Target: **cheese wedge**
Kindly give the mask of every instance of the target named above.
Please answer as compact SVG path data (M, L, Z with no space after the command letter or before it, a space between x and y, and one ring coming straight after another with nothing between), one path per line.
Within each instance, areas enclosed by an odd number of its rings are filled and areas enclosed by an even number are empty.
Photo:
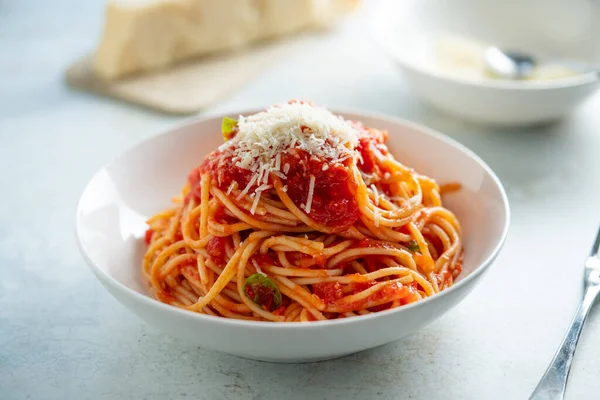
M190 58L217 52L239 48L254 42L278 37L303 30L331 25L340 17L355 8L360 0L110 0L107 6L104 32L98 48L94 55L94 71L98 76L107 80L117 79L129 74L165 67Z

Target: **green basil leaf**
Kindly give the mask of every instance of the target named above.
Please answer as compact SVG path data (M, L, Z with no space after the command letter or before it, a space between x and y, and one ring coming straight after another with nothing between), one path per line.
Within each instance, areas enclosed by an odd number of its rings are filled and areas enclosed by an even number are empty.
M245 282L243 288L244 294L254 302L267 310L272 311L281 306L282 300L282 295L276 284L270 279L262 274L257 273L248 277Z
M414 240L413 240L409 242L408 246L407 246L410 251L415 252L421 253L420 248L416 241Z
M232 138L232 134L237 126L238 120L227 117L224 117L222 121L222 127L221 125L223 137L226 141Z

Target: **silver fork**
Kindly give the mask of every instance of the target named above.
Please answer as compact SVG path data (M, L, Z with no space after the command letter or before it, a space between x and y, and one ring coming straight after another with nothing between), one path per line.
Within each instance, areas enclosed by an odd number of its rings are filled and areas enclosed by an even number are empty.
M573 319L570 327L552 361L531 396L529 400L559 400L564 398L565 390L568 376L570 368L583 325L591 307L600 292L600 257L599 253L600 241L600 229L596 237L590 254L585 263L585 272L584 276L585 290L583 298Z

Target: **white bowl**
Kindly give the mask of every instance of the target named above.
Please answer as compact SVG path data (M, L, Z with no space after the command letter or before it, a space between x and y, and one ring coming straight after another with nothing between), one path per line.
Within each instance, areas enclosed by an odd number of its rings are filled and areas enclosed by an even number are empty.
M435 46L441 38L453 35L474 39L503 48L525 51L542 58L570 58L597 66L600 56L596 40L600 33L600 4L584 0L562 1L526 0L522 1L458 0L420 0L386 1L382 0L372 8L371 24L376 40L398 65L415 92L433 106L460 117L492 125L531 125L555 120L572 111L599 87L599 81L592 73L564 79L532 82L517 82L483 79L472 79L447 73L436 67Z
M169 205L169 201L182 187L190 170L222 142L220 130L222 116L195 120L140 143L98 171L84 190L77 209L76 228L80 250L98 279L115 298L149 324L176 337L199 346L253 359L282 362L314 361L338 357L389 343L413 332L439 317L458 303L470 292L497 255L504 241L509 223L509 209L506 196L500 182L487 165L469 150L445 136L423 127L394 118L360 113L338 113L349 119L362 121L368 126L389 130L389 147L398 159L441 182L459 181L463 186L462 190L447 197L446 205L456 213L463 227L465 252L464 269L455 285L439 294L407 306L364 316L330 321L302 323L276 323L232 320L189 312L161 303L150 296L148 287L141 274L141 262L144 246L145 218ZM228 115L250 114L257 111L234 113Z

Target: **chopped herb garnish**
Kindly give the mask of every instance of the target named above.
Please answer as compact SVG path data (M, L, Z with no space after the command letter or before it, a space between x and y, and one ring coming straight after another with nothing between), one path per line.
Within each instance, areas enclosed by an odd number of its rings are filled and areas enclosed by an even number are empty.
M407 247L412 252L416 252L421 253L420 248L418 244L415 240L411 240L413 241L410 241Z
M222 121L222 131L223 137L226 141L231 139L232 138L237 126L238 120L227 117L224 117Z
M282 300L282 295L275 283L270 279L262 274L257 273L248 277L243 287L244 294L254 302L268 311L272 311L280 307Z

